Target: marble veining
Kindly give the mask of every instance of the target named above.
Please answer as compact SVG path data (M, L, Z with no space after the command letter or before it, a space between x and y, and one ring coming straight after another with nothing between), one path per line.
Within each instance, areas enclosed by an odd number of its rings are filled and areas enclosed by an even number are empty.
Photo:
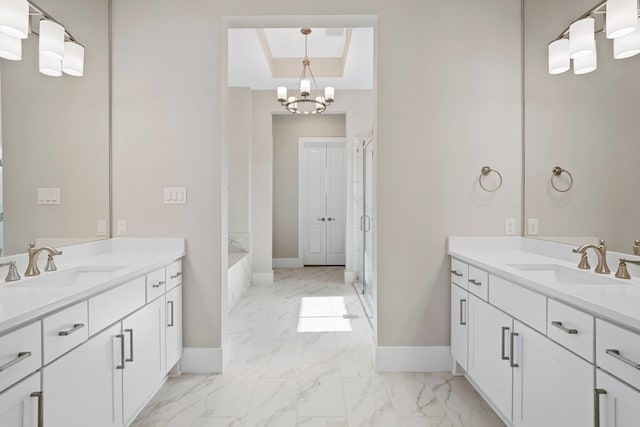
M374 336L353 287L343 284L343 269L334 267L316 267L301 269L275 269L275 284L268 286L255 286L248 288L228 316L225 332L225 356L231 359L222 375L186 375L176 378L171 377L133 423L134 427L197 426L251 427L258 426L287 427L291 426L318 427L495 427L504 425L467 381L447 373L376 373L373 364ZM359 316L353 319L343 319L342 314Z

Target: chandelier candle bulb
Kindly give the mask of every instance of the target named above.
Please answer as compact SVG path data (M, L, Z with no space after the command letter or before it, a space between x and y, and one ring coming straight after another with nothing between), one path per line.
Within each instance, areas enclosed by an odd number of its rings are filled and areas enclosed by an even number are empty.
M310 95L311 85L311 84L310 80L306 79L302 79L300 82L300 90L301 96L305 97Z
M577 21L570 25L569 36L570 57L574 59L589 55L595 51L595 20L591 16Z
M579 58L573 60L574 74L579 75L586 74L595 71L597 68L597 55L595 49L591 55L583 56Z
M58 77L62 75L62 65L61 60L57 59L53 56L40 54L39 57L39 71L43 74L52 77Z
M325 90L325 94L324 99L325 97L326 102L330 103L334 101L334 88L332 87L326 87Z
M84 61L84 47L74 42L64 42L64 57L62 61L62 71L69 75L79 77L83 75Z
M49 56L62 61L64 54L65 30L63 26L55 22L44 19L40 21L39 51L40 56Z
M0 0L0 32L1 32L11 37L21 39L27 39L29 32L29 5L27 0Z
M638 24L635 31L629 34L622 37L617 38L613 40L614 58L617 59L623 59L628 58L640 53L640 18Z
M607 0L606 11L606 37L610 39L615 39L632 33L637 28L638 8L638 4L637 0Z
M22 59L22 39L13 37L0 32L0 57L5 59L17 61Z
M548 56L549 74L553 75L563 73L570 69L569 40L565 39L558 39L549 44L548 49Z
M283 86L281 86L277 88L277 100L280 102L286 102L287 98L287 88Z

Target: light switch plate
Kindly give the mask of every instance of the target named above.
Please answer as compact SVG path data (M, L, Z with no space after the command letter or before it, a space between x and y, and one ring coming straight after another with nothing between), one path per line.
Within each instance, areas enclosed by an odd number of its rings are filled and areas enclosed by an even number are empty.
M516 219L514 218L505 218L505 229L504 234L508 236L511 236L516 234Z
M61 202L61 193L60 188L37 188L37 205L59 205Z
M163 198L165 204L187 204L187 192L186 187L165 187L164 190L164 200Z
M527 223L527 235L532 236L537 236L539 233L539 227L538 218L528 218Z

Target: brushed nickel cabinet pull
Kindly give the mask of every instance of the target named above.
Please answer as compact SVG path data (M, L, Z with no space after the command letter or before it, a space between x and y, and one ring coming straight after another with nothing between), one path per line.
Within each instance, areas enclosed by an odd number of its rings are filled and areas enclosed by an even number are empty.
M570 329L563 326L562 322L558 321L552 321L551 324L564 332L568 333L569 334L578 334L578 333L577 329Z
M506 346L505 341L505 332L510 330L510 328L508 327L502 327L501 330L501 360L509 360L509 355L505 356L505 352Z
M607 394L607 391L603 389L595 389L594 392L594 427L600 427L600 395Z
M74 324L72 328L68 330L63 331L59 331L58 334L60 336L68 336L81 329L85 326L84 324L80 323L78 324Z
M477 281L474 279L469 279L468 281L473 284L477 286L482 286L482 283L478 281Z
M1 372L16 364L25 359L31 356L33 354L30 352L19 352L16 358L12 360L1 366L0 367L0 372Z
M120 351L121 360L121 364L116 366L116 369L125 369L125 344L124 340L125 338L124 334L119 334L115 336L120 339L121 348Z
M510 365L512 368L516 368L520 366L516 363L514 363L514 338L519 335L518 333L514 332L513 331L510 335Z
M125 359L125 362L133 362L134 360L134 349L133 344L134 340L133 333L133 329L125 329L125 333L127 333L127 331L130 335L130 358Z
M462 277L463 275L463 274L458 272L455 270L451 270L451 273L458 277Z
M169 301L167 302L168 306L169 304L171 305L171 309L170 314L171 312L170 319L171 319L169 324L166 326L171 327L175 326L174 325L174 303L173 301Z
M174 275L171 275L170 278L173 279L174 279L181 276L182 274L182 272L178 272Z
M638 370L640 370L640 364L637 363L631 360L620 355L620 351L615 349L606 349L605 353L626 364Z
M153 284L152 285L153 288L157 288L165 284L165 283L166 282L162 281L157 282L159 283Z
M462 299L460 301L460 325L467 325L467 324L463 319L463 303L464 303L468 300Z
M39 392L35 392L31 393L30 397L36 397L38 400L37 406L38 410L37 421L37 426L39 427L43 427L44 423L43 416L43 394L40 390Z

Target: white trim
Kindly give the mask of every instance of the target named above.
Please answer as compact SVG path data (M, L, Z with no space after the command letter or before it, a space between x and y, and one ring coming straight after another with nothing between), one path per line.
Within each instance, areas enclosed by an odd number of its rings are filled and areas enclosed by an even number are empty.
M274 278L273 271L264 273L253 272L252 275L251 281L252 285L259 286L273 284L274 280Z
M272 259L272 268L303 268L303 261L301 257L298 258L276 258Z
M353 284L355 277L355 273L353 272L345 271L344 274L344 282L346 285L350 285Z
M299 137L298 140L298 256L304 266L304 248L303 235L304 231L303 192L303 175L304 149L306 144L316 144L321 143L329 145L337 145L345 148L345 154L347 150L346 137ZM345 264L347 258L351 255L349 254L345 254ZM345 217L345 222L349 221L349 219ZM345 239L347 238L345 226ZM348 182L345 182L345 186L347 186ZM350 203L348 199L345 203Z
M205 348L185 347L183 350L183 354L181 362L182 373L223 373L223 348Z
M376 372L444 372L451 371L452 363L452 359L450 353L450 346L401 347L381 346L377 346L375 358Z

